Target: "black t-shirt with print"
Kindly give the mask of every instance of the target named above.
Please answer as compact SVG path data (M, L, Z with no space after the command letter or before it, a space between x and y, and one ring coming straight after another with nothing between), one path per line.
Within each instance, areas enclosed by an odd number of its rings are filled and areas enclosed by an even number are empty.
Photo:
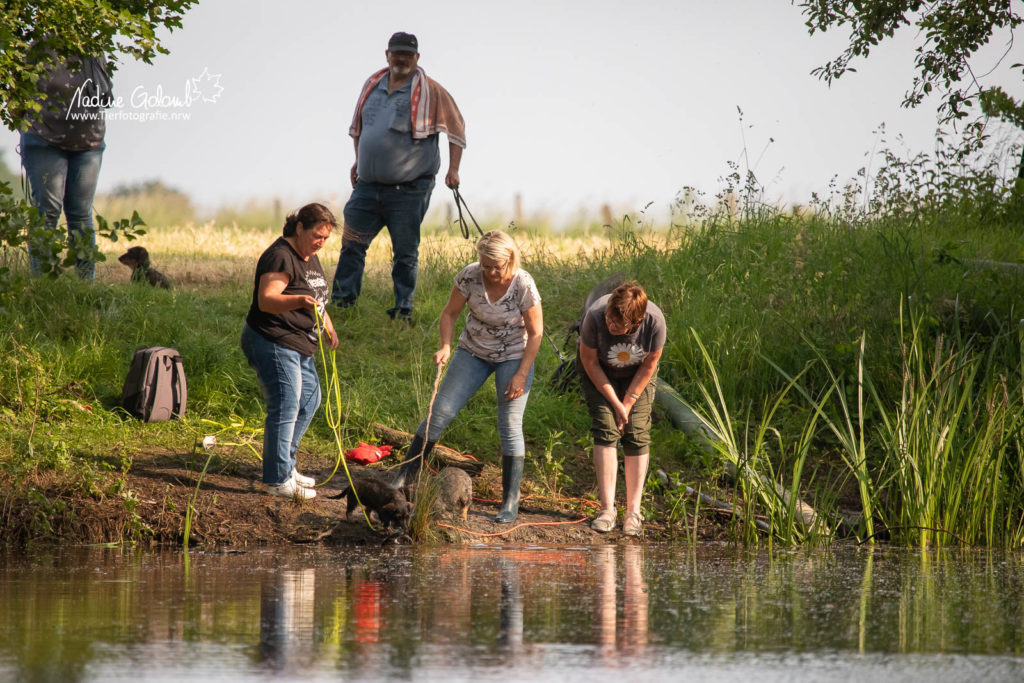
M278 314L267 313L260 310L258 304L258 295L260 280L263 274L281 272L289 275L289 281L282 293L286 295L308 295L314 297L319 303L320 312L322 317L329 290L321 265L316 255L311 255L308 261L303 261L286 239L280 237L260 257L256 267L252 300L246 322L254 330L270 341L308 356L314 355L318 343L315 313L305 307Z

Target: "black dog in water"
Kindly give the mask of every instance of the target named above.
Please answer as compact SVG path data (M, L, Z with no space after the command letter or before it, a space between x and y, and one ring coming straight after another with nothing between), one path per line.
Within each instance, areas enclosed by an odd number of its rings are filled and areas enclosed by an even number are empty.
M131 282L147 282L152 286L170 290L170 284L166 276L151 266L150 258L147 250L139 245L130 248L118 258L119 262L132 269Z
M377 478L361 477L354 480L355 491L351 485L341 490L339 494L329 497L333 499L347 498L346 516L351 515L360 501L367 510L376 513L381 523L386 527L398 527L405 528L408 524L414 506L406 500L405 496L400 490ZM358 494L358 502L355 495Z

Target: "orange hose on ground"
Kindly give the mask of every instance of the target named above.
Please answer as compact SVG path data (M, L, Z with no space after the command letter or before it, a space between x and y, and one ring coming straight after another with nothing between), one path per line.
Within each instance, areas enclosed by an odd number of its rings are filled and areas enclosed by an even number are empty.
M501 532L487 533L476 532L446 524L438 522L436 526L452 529L464 533L480 537L492 537L505 535L519 528L534 526L544 526L563 525L578 524L587 520L589 518L583 518L573 521L551 522L544 522L522 523Z
M578 502L586 505L594 509L600 509L600 503L589 499L577 498L558 498L557 501L565 503ZM474 496L472 501L495 504L499 504L503 501L492 499L487 499ZM525 502L538 497L536 494L530 494L521 498L521 502ZM551 499L545 496L539 496L547 500Z

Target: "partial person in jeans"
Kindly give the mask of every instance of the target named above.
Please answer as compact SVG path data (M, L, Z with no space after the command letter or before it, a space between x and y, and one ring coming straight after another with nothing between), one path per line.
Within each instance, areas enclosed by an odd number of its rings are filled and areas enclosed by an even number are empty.
M594 442L593 453L601 510L590 526L596 531L607 532L614 528L617 516L614 501L618 465L617 447L621 442L625 460L626 508L622 531L627 535L638 536L642 530L641 502L649 461L651 414L655 392L657 368L666 339L666 322L661 310L648 300L644 289L635 281L622 284L611 293L596 300L585 314L581 326L578 359L579 378L591 421L591 434Z
M31 202L42 213L45 229L55 231L62 212L66 215L68 237L72 247L79 245L94 249L96 245L93 215L93 206L105 144L105 124L104 109L114 101L104 59L96 57L83 57L56 63L38 83L42 111L31 117L28 129L21 132L19 149L27 178ZM81 279L93 280L95 275L94 259L76 258L76 272ZM30 271L34 276L41 273L39 258L46 258L46 250L41 251L29 242Z
M349 132L353 139L356 159L350 174L353 191L344 209L344 226L341 251L333 282L332 302L343 308L353 306L360 295L367 249L383 227L387 226L392 245L392 270L394 306L386 311L392 319L411 320L417 278L420 226L428 208L435 177L440 168L439 133L444 131L448 140L449 164L444 183L450 188L458 188L461 157L466 144L463 118L451 95L418 66L418 42L415 35L399 32L391 36L385 54L388 66L376 72L365 82L358 98Z
M540 296L531 274L520 268L519 248L508 234L495 230L482 235L476 245L478 260L462 269L455 278L454 286L440 318L439 326L441 346L432 358L438 367L451 362L433 403L429 426L425 418L419 425L394 484L401 488L411 480L443 431L492 373L495 377L498 411L498 428L501 445L503 501L494 521L508 523L517 517L526 447L522 427L522 421L533 377L533 365L543 336L543 320ZM466 306L470 309L455 352L451 354L451 344L456 321Z
M312 202L286 218L282 236L263 252L256 266L251 304L241 336L241 347L249 363L256 371L267 406L263 443L263 480L269 494L300 499L314 498L315 480L297 472L297 452L300 441L320 404L321 392L315 361L319 341L317 311L322 319L321 330L332 350L338 347L338 337L326 310L328 286L317 254L336 225L336 218L326 206Z

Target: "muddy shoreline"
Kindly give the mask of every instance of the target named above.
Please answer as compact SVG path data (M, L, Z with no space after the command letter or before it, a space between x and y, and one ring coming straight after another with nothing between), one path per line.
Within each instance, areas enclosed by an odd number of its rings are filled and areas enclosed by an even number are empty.
M57 543L74 545L131 543L141 547L183 547L187 510L193 505L189 535L189 547L208 549L244 549L250 547L301 544L333 546L361 546L414 542L407 534L389 534L377 525L373 529L360 512L349 516L344 499L331 499L348 481L341 469L318 490L317 498L302 503L268 495L263 490L257 465L230 457L212 459L197 490L197 486L205 458L167 451L137 454L126 472L109 472L90 482L70 481L53 472L32 474L21 492L9 494L2 510L7 544ZM689 537L679 523L670 526L656 519L646 521L642 538L626 538L619 527L606 535L590 530L589 521L596 507L585 491L562 491L557 501L539 493L531 482L524 481L519 517L511 525L491 521L498 509L501 489L499 468L487 463L472 474L474 500L465 521L444 515L433 519L418 542L460 544L590 545L623 542L683 542ZM304 473L322 481L334 471L335 461L302 460ZM702 540L721 539L724 530L711 518L701 520L697 535ZM37 505L18 506L18 495L31 495ZM363 467L349 463L357 475Z

